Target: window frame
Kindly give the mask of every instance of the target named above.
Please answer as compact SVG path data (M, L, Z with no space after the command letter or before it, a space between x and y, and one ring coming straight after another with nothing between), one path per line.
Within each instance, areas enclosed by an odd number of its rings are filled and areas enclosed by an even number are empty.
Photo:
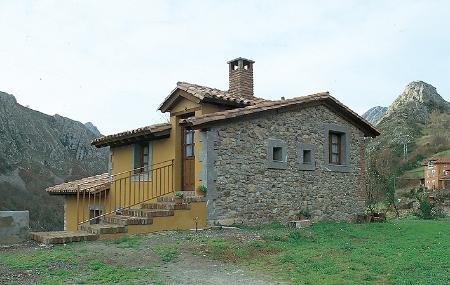
M287 143L284 141L280 139L273 139L271 138L267 140L267 168L272 169L287 169L287 162L288 158L287 151ZM283 159L279 161L273 159L274 157L274 148L281 148L282 158Z
M351 133L348 127L340 125L334 124L324 124L324 130L323 153L323 158L325 165L325 169L329 171L340 172L351 172L350 148L351 140ZM330 143L331 137L330 139L332 133L339 134L340 140L340 156L339 160L340 164L336 164L331 162L331 150L332 146Z
M148 141L138 142L132 145L132 164L131 166L133 170L133 181L151 181L152 174L150 176L152 165L152 142ZM136 161L137 157L136 151L138 151L138 147L143 149L140 150L141 156L138 161ZM147 161L145 164L145 147L148 150L147 155ZM138 168L143 168L139 170L135 170ZM138 162L140 166L137 165Z
M298 143L298 166L300 170L311 171L315 170L316 166L315 157L316 149L315 145L302 143ZM310 151L311 155L311 162L309 163L305 163L304 158L304 151Z

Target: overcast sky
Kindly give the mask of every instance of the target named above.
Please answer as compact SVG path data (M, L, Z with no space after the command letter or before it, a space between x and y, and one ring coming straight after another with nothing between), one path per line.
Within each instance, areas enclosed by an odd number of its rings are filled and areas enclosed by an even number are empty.
M327 91L351 108L361 114L372 106L389 104L401 93L408 82L421 79L433 85L446 100L450 102L450 1L259 1L38 1L0 0L0 90L15 95L19 103L48 114L58 114L83 122L92 121L104 135L151 124L162 120L162 116L156 111L157 107L175 86L177 81L185 81L228 90L227 61L240 56L255 60L254 72L255 95L270 99L295 97L321 91Z

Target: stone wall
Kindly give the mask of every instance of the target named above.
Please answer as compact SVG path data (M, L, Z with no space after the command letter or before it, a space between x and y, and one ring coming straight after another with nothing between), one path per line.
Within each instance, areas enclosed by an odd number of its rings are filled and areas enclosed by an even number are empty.
M360 130L322 105L276 113L267 113L263 116L231 121L213 127L202 135L203 169L201 178L208 188L208 219L210 223L228 224L233 223L268 223L276 221L285 222L291 219L299 209L308 209L312 214L312 219L352 220L355 214L363 211L365 204L365 177L364 158L365 138ZM347 165L341 169L330 167L326 152L327 144L326 132L332 125L348 131L346 135L347 147ZM271 169L268 152L271 142L284 142L287 149L285 167ZM304 145L313 146L314 170L302 167L299 163L299 150Z
M0 211L0 244L11 244L21 242L29 238L29 211Z

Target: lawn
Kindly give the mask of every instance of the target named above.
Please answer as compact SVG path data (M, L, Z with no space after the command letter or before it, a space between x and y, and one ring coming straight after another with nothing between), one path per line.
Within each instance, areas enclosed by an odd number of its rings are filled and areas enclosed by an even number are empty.
M206 284L248 284L239 280L242 274L263 282L254 284L272 284L276 281L298 284L450 284L450 219L424 220L410 217L377 224L354 224L327 222L316 223L311 228L299 230L287 228L278 224L258 227L242 226L236 229L201 231L197 233L190 231L178 231L120 237L116 239L56 246L47 248L34 245L10 249L0 249L0 284L192 284L191 279L186 279L185 274L197 274L195 284L205 284L201 281L216 282Z
M295 284L450 284L450 220L429 221L419 220L414 217L377 224L353 224L326 222L319 223L307 230L291 230L284 227L275 225L271 227L243 227L249 231L253 231L261 235L261 240L236 243L228 239L216 238L209 241L206 250L214 258L236 263L269 273L281 279L288 280Z

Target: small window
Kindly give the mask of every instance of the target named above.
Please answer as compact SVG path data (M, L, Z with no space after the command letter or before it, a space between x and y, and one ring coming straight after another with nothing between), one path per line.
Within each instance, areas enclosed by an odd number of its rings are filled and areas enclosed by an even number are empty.
M267 149L267 167L273 169L286 169L287 167L287 147L286 143L282 140L276 139L270 139L268 140Z
M311 150L303 150L303 164L310 164L312 163L311 158Z
M298 155L299 169L302 170L315 170L315 161L314 157L315 153L315 146L310 144L306 144L300 143L298 146Z
M282 147L274 147L273 150L273 161L282 162L283 162L283 151Z

